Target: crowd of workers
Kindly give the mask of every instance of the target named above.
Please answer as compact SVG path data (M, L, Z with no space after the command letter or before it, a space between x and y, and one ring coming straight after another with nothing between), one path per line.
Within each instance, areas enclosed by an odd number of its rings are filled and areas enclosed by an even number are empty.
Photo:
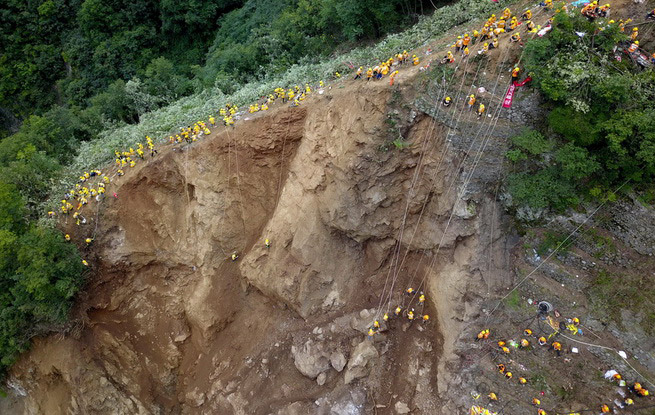
M547 349L559 357L563 351L563 345L557 340L550 340L557 337L561 330L568 330L572 332L579 332L580 320L576 317L567 319L561 323L557 329L547 336L543 334L538 336L531 328L525 328L522 333L520 341L510 340L490 340L491 333L490 329L483 329L475 336L474 340L481 343L494 342L495 360L499 361L496 365L497 372L509 381L516 378L520 385L526 385L530 382L526 377L514 375L509 366L511 364L525 371L525 368L519 362L521 350L526 351L534 351L533 344L537 347ZM614 370L610 381L617 382L619 387L624 387L628 390L621 393L621 401L615 399L614 404L619 410L635 404L634 398L648 397L651 393L639 383L635 381L628 385L621 375ZM537 415L548 415L547 411L541 407L543 402L535 396L530 403L537 408ZM494 413L480 405L472 405L471 414L494 414ZM602 403L599 407L600 413L609 413L613 411L612 404ZM494 392L490 392L487 396L490 401L498 401L500 397ZM519 357L509 358L512 353L519 353ZM567 415L580 415L580 412L571 412ZM517 350L513 352L510 347Z

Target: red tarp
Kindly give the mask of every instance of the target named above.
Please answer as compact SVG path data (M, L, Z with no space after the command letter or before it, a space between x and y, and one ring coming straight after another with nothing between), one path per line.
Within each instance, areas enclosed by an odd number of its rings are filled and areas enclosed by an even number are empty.
M527 77L527 78L520 82L518 82L514 81L509 87L503 101L503 108L510 108L512 104L514 94L517 87L519 87L524 86L527 82L531 81L531 77Z

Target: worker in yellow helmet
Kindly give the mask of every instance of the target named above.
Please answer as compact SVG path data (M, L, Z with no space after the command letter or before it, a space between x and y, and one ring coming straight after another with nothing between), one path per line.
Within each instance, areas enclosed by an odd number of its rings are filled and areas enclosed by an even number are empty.
M523 377L519 377L519 383L524 385L527 384L527 379L526 379Z
M636 27L634 27L632 31L631 36L630 36L632 41L635 41L637 38L639 33L638 32L638 28Z
M373 327L377 329L379 329L380 328L380 324L378 320L375 320L373 324Z
M493 392L490 392L488 396L490 400L495 401L499 400L498 399L497 395Z
M481 118L483 115L486 109L485 105L482 103L480 103L477 113L478 114L478 118Z
M389 316L388 313L384 313L383 317L383 321L387 322L389 320Z
M408 312L407 316L410 321L413 321L414 319L414 314L413 309Z
M423 305L425 301L425 297L424 294L420 293L422 294L419 297L419 304Z
M522 14L521 18L524 20L528 20L532 19L532 13L530 9L528 9Z
M88 267L89 265L87 261L86 260L82 260L82 263L83 265Z
M513 81L517 81L519 77L520 71L520 69L517 65L512 71L512 79Z
M476 100L476 98L474 94L472 94L469 96L468 103L468 109L470 110L474 107Z
M428 322L430 317L428 316L430 315L427 314L423 315L422 319L424 324Z
M265 246L266 248L270 248L271 245L269 239L267 239L269 238L265 239Z
M233 262L237 260L239 256L238 255L236 252L233 252L231 256L231 259Z
M445 108L446 107L450 106L451 102L452 101L450 96L446 96L442 102L442 104Z
M91 244L92 240L91 238L86 238L85 241L87 245Z
M520 343L521 347L521 348L525 348L529 347L530 344L528 340L524 339L521 339Z
M604 413L609 413L610 411L610 409L608 405L604 404L601 407L601 412Z
M412 59L413 61L413 65L415 66L419 65L420 61L418 56L417 55L413 55Z
M398 305L394 311L394 314L397 316L399 316L402 311L402 308L399 306Z
M65 235L64 237L66 241L70 241L71 239L71 238L69 234L65 234Z
M537 398L533 398L532 401L532 405L537 406L541 404L540 400Z

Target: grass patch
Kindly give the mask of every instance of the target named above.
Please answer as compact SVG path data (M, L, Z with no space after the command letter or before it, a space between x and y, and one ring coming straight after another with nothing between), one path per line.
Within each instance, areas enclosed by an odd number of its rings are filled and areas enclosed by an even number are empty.
M518 310L522 308L523 302L520 293L516 290L509 294L509 295L504 301L505 305L509 308L513 310Z
M623 328L623 320L620 313L624 308L635 314L643 313L640 325L644 331L650 335L655 335L655 311L655 289L645 276L639 276L627 274L619 275L613 274L606 270L600 270L593 280L590 287L586 292L594 312L604 315Z
M548 254L557 248L559 253L566 253L570 248L572 244L573 239L566 240L568 235L559 232L545 231L543 240L538 244L536 249L537 253L541 256Z

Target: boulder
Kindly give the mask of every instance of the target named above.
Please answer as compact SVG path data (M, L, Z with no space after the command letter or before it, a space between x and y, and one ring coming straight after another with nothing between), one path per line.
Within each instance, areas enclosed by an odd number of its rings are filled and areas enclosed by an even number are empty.
M312 379L316 379L319 374L329 369L330 365L329 353L325 351L323 345L310 339L305 342L301 347L292 346L291 350L296 368L304 375Z
M378 353L370 340L364 340L356 346L352 353L344 376L344 380L346 384L350 384L353 380L367 376L369 372L374 360L378 357Z

